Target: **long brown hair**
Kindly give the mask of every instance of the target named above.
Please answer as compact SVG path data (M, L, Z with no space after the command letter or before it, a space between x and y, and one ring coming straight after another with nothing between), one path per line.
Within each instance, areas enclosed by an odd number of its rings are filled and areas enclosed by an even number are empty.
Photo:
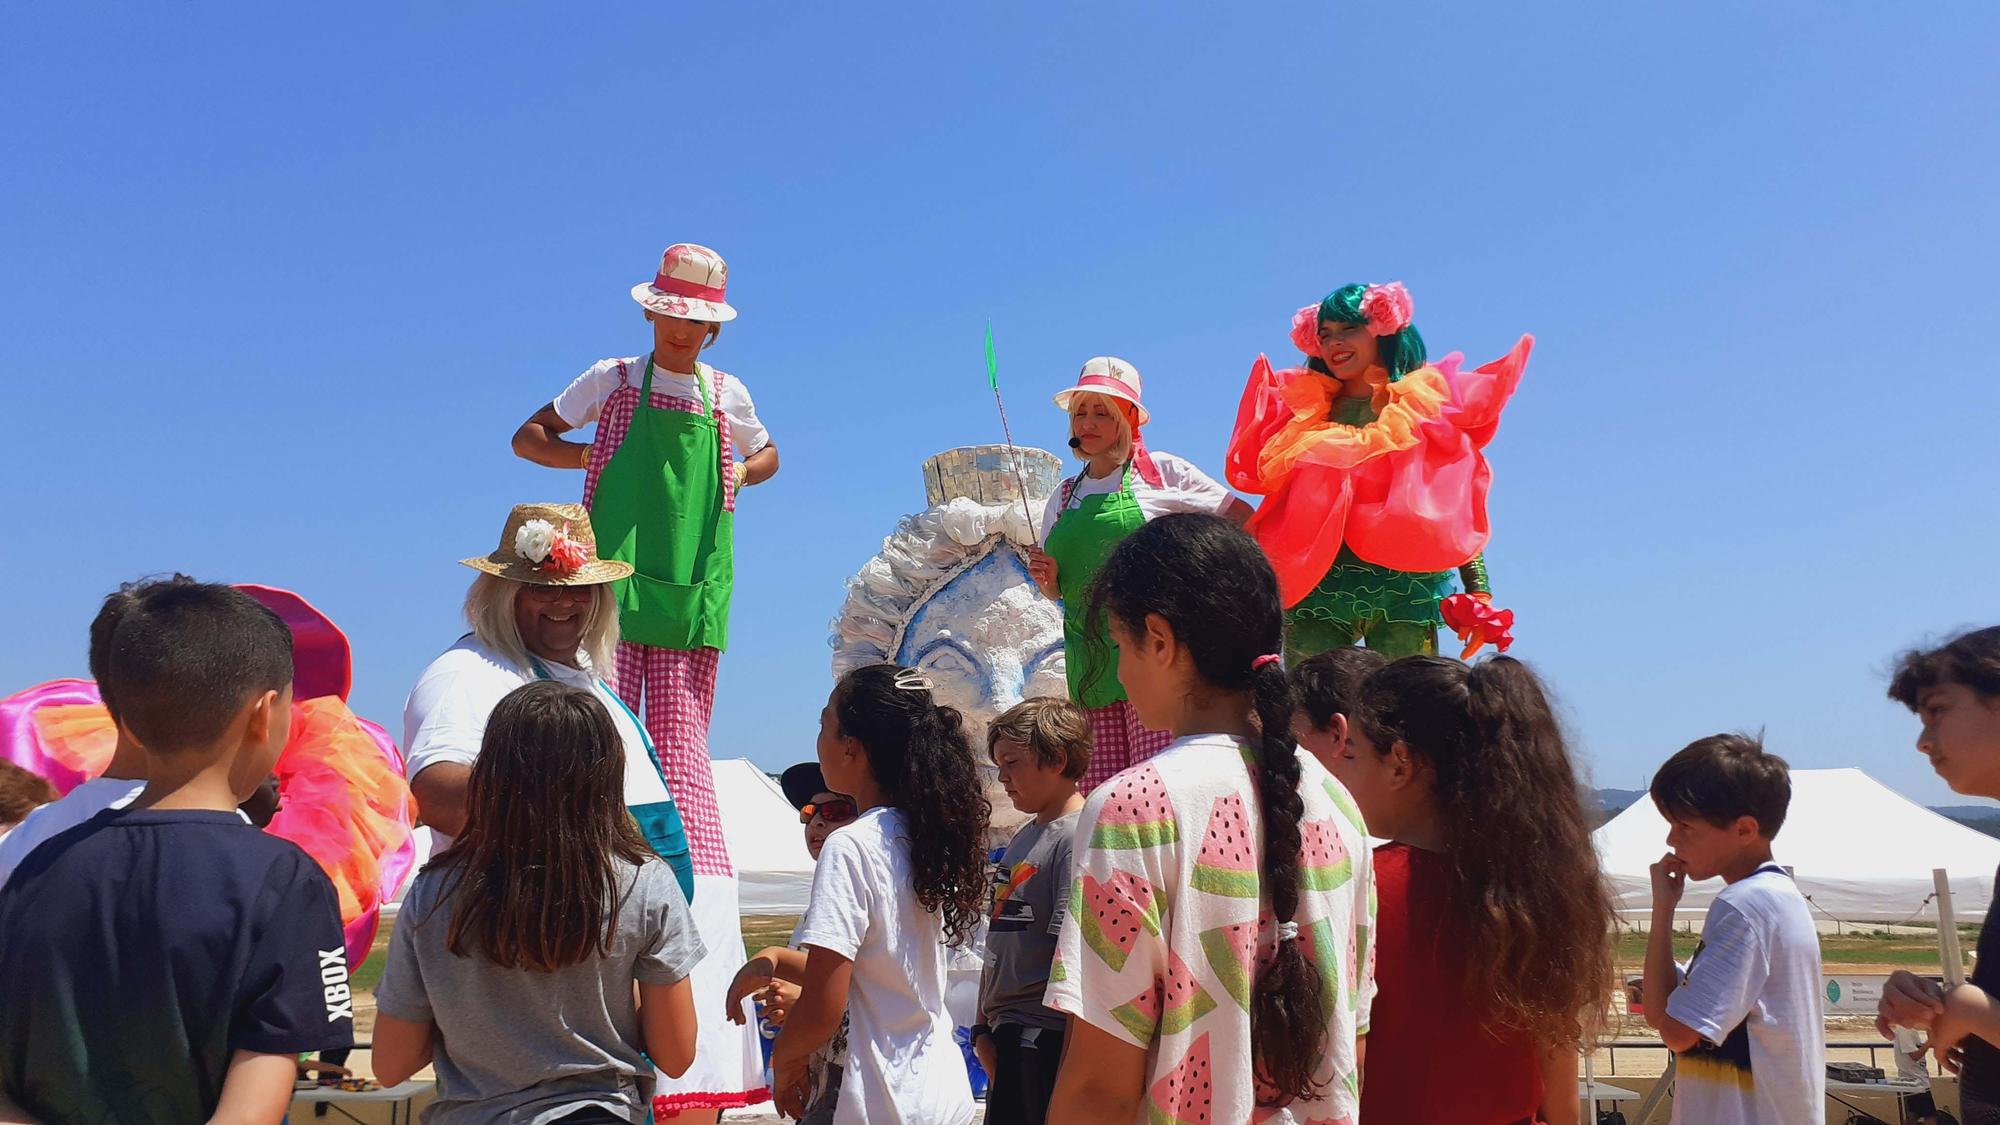
M1613 976L1611 938L1613 904L1593 846L1577 774L1543 686L1526 664L1498 655L1473 666L1442 657L1408 657L1372 674L1362 691L1357 725L1380 753L1400 741L1435 773L1433 792L1443 827L1451 882L1446 895L1446 918L1456 946L1473 952L1466 962L1464 990L1493 1026L1526 1033L1544 1045L1577 1046L1603 1017Z
M459 876L446 895L453 905L446 944L455 956L478 952L502 967L550 971L609 954L622 898L621 867L641 864L654 856L624 805L624 745L606 708L593 693L552 681L536 681L513 691L493 709L468 786L466 829L439 861Z

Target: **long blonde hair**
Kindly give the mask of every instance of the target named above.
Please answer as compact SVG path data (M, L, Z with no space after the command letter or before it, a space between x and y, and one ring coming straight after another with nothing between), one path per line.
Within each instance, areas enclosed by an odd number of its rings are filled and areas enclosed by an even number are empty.
M517 600L525 583L482 572L475 578L466 595L463 616L479 641L524 671L531 667L531 657L519 631L515 613ZM617 605L609 583L590 586L593 595L580 646L591 671L608 682L615 679L615 654L619 637Z

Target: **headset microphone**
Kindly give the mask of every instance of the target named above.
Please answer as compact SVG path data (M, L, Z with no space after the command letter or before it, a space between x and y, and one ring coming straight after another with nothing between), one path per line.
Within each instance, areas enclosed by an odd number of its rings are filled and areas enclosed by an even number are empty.
M1074 436L1069 439L1068 444L1070 448L1074 450L1082 448L1080 438L1074 437Z

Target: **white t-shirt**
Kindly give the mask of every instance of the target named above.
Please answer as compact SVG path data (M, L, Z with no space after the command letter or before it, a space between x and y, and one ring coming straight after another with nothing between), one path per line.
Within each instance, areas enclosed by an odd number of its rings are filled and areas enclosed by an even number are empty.
M1147 1053L1142 1121L1287 1122L1352 1121L1358 1115L1360 1070L1355 1041L1368 1027L1374 992L1374 907L1372 855L1360 813L1345 788L1307 751L1298 750L1302 804L1299 900L1296 912L1299 950L1319 971L1329 1014L1326 1040L1314 1074L1322 1093L1265 1116L1256 1107L1249 1020L1257 970L1279 941L1261 864L1262 821L1255 776L1243 750L1227 735L1179 738L1154 758L1125 770L1093 790L1075 828L1076 894L1063 922L1043 1002Z
M1807 904L1790 877L1773 864L1723 889L1710 905L1701 940L1682 981L1667 1001L1666 1014L1700 1034L1702 1041L1678 1058L1673 1121L1699 1125L1823 1125L1825 1072L1823 1007L1820 948Z
M521 670L468 634L427 666L407 699L404 712L404 738L407 778L414 779L427 767L444 761L471 766L477 760L488 718L503 697L536 678L533 672ZM625 796L629 807L669 801L668 791L645 748L645 741L626 708L611 697L610 689L589 670L544 661L543 666L555 680L599 693L625 745ZM451 838L437 833L436 852L450 845Z
M635 388L643 385L648 356L604 359L589 367L552 401L558 416L575 429L597 420L606 401L619 385L619 364L626 364L627 381ZM733 453L737 460L746 459L771 443L768 432L756 415L754 402L744 385L732 375L723 372L720 407L730 424ZM696 387L692 374L671 372L655 366L652 389L656 392L701 403L702 391Z
M1149 454L1160 473L1161 485L1156 487L1147 482L1134 465L1132 472L1132 485L1134 496L1146 521L1177 512L1222 513L1234 498L1229 489L1204 473L1190 462L1173 454L1154 451ZM1079 469L1073 494L1068 480L1059 484L1048 500L1039 528L1043 543L1063 510L1066 496L1072 505L1085 496L1117 493L1123 485L1123 469L1103 478L1092 478Z
M964 1058L954 1039L945 1003L949 951L943 943L942 919L918 905L914 894L909 842L899 810L877 807L830 835L818 860L810 901L797 939L802 946L820 946L853 962L848 1004L850 1026L847 1060L835 1119L836 1125L962 1125L973 1120L973 1103Z
M143 780L99 778L83 782L56 801L34 808L0 843L0 888L4 886L15 870L34 848L52 837L93 817L104 810L125 807L143 791L146 784Z

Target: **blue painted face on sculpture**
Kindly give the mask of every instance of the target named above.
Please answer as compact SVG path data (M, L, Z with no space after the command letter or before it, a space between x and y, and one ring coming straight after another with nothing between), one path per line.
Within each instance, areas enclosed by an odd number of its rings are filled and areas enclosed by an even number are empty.
M1061 612L1057 604L1041 596L1029 578L1024 563L1012 548L1000 546L936 591L911 620L896 658L897 663L922 669L936 682L938 699L965 712L976 747L982 747L985 724L1025 697L1067 695Z

